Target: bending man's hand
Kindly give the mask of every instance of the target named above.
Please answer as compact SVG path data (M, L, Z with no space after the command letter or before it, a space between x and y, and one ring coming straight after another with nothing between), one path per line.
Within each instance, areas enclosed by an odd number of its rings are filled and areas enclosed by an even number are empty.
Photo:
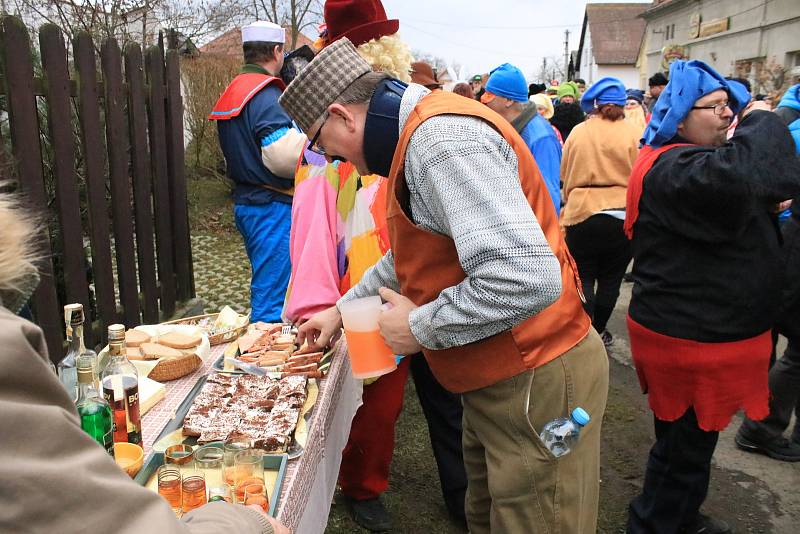
M402 355L411 355L421 351L422 347L412 333L409 324L409 313L418 307L407 298L388 288L382 287L379 291L381 297L394 306L390 309L382 312L379 321L380 332L385 341L395 354Z
M298 328L297 343L300 347L305 340L311 349L321 350L329 346L336 341L341 333L342 322L340 313L335 305L325 310L318 313L305 322Z

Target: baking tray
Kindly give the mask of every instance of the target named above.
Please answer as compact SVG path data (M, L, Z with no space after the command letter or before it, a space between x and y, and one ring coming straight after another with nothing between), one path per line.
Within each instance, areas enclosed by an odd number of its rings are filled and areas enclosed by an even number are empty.
M209 375L201 376L178 407L173 418L166 424L153 443L153 451L146 461L150 460L150 456L159 452L155 450L155 446L165 437L182 428L183 422L191 407L195 398L200 392L207 380ZM292 436L286 455L291 460L298 458L304 453L304 447ZM197 436L185 436L181 442L193 446L197 445ZM307 424L310 423L313 408L306 412L303 416ZM329 358L332 351L324 355L324 358Z
M275 480L269 493L270 507L268 512L270 516L275 517L279 503L288 460L288 456L284 453L279 455L264 455L263 459L265 474L265 482L268 482L274 476ZM140 485L151 489L157 492L157 487L152 479L156 473L157 469L164 463L164 454L160 452L153 452L147 459L142 468L136 476L134 480ZM212 442L218 444L221 442Z
M235 358L239 356L240 352L237 345L236 350L227 351L216 360L212 365L212 369L217 372L229 374L247 374L239 369L227 370L224 367L224 360L226 356ZM338 343L325 352L320 360L319 365L321 366L330 361L330 360L338 345ZM327 375L327 371L323 371L323 376Z

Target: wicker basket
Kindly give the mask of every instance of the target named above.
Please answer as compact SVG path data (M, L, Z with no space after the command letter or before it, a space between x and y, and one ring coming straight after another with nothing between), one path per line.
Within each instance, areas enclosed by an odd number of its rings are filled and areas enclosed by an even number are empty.
M245 324L237 328L223 332L217 333L213 335L207 334L211 346L217 345L230 342L247 332L249 324L249 317L248 316ZM218 313L210 314L200 315L162 323L166 325L176 324L189 325L195 325L206 318L212 323L216 321Z
M172 358L162 358L149 374L147 378L160 382L168 381L177 379L187 375L195 371L202 363L201 358L195 354L190 354Z

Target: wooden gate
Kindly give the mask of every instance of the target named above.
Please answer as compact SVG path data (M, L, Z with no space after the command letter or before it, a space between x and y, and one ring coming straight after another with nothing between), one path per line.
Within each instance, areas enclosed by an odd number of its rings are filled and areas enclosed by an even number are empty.
M20 19L8 15L0 20L0 58L3 78L0 86L5 96L15 177L20 191L32 210L46 220L40 239L42 280L31 301L37 323L44 329L52 359L62 357L64 325L61 310L65 302L83 303L89 325L93 319L95 328L86 328L87 345L94 346L104 342L106 326L120 321L130 327L143 323L154 323L174 313L176 301L194 297L184 166L183 117L178 52L152 45L144 53L136 43L127 45L123 52L113 38L102 43L98 62L95 46L87 32L75 36L70 59L61 30L50 23L39 28L39 50L42 76L36 76L29 34ZM91 247L88 255L83 241L86 236Z

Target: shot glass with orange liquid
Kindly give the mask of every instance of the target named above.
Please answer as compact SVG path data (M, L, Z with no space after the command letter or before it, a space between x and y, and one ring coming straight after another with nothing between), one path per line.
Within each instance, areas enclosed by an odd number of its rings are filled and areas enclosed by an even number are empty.
M263 490L264 484L263 455L263 451L256 449L248 449L237 453L234 460L234 491L236 503L245 503L245 490L248 486L255 485L260 485Z
M243 505L258 505L267 513L269 509L269 500L264 483L255 483L245 486L244 498Z
M182 488L181 484L182 480L181 474L177 466L168 464L159 467L157 474L158 488L158 492L170 505L173 511L177 513L181 511L182 503Z
M252 441L248 439L234 438L225 441L223 447L223 481L232 487L234 486L236 477L237 469L235 465L235 456L240 452L250 449L252 446Z
M206 482L203 473L198 471L182 477L181 491L182 489L182 512L186 513L207 503Z
M339 306L347 341L353 376L359 379L379 377L395 370L397 366L395 356L384 340L379 331L378 322L382 309L382 300L378 295L349 301Z

